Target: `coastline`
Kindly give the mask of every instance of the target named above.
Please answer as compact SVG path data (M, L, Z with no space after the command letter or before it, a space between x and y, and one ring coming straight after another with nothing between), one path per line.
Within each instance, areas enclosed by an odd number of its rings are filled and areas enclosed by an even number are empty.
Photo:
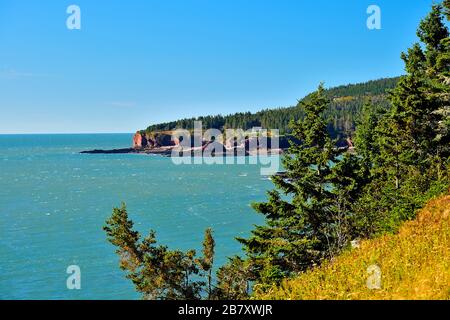
M137 154L158 155L166 157L173 157L173 152L177 152L174 145L170 147L141 148L108 149L98 149L83 151L80 152L80 154ZM261 155L265 156L280 155L284 153L286 149L273 149L261 148L250 150L242 148L236 148L228 149L224 148L223 152L217 151L211 155L216 157L237 156L247 156L245 157ZM190 148L183 151L183 153L190 153L190 157L195 157L200 152L202 155L205 148L204 147L200 148Z

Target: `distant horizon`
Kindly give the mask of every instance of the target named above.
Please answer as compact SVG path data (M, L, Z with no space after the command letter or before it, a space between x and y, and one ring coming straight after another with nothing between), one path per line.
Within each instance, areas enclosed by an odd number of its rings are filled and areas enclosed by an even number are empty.
M143 128L138 128L131 132L1 132L0 130L0 135L74 135L81 134L79 135L108 134L135 134L138 130L143 130L150 125L156 124L158 123L152 123ZM399 75L386 77L381 77L376 79L372 79L354 83L345 83L330 87L326 87L327 89L331 89L343 86L361 84L384 79L401 77L403 74ZM253 113L268 109L287 108L294 106L295 105L290 106L270 107L262 108L258 110L254 111L244 110L237 112L251 112ZM192 118L196 118L202 116L213 116L219 114L204 114L200 115L192 116ZM182 118L175 118L177 119L168 120L167 122L180 120ZM304 98L308 94L314 91L312 90L304 96L298 99ZM222 114L223 116L234 114L233 112L229 114Z

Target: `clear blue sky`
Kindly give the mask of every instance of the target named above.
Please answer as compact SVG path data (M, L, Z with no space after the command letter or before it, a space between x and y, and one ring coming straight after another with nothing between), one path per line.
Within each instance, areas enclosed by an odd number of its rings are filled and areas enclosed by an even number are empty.
M416 41L415 30L420 20L429 10L432 0L144 0L90 0L54 1L0 0L0 133L46 133L133 132L150 124L191 116L259 110L265 108L292 105L323 81L328 86L358 82L402 74L404 68L399 54ZM382 30L369 31L366 26L366 9L371 4L377 4L382 9ZM67 30L66 25L66 8L73 3L81 7L82 30Z

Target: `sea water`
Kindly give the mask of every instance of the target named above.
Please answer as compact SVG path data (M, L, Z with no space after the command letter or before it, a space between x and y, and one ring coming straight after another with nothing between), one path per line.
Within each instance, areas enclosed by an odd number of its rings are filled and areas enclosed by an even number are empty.
M172 249L200 249L204 231L208 227L213 227L216 243L216 267L226 262L226 257L241 253L241 246L234 238L248 236L254 224L263 223L263 217L250 208L251 202L264 200L266 191L273 187L271 182L260 174L260 167L256 165L174 165L169 157L129 154L79 154L83 150L124 148L129 147L132 138L131 134L98 134L94 135L0 135L0 299L140 299L139 295L119 267L119 262L113 246L107 242L105 233L102 229L113 208L125 201L131 219L135 222L135 228L145 236L151 228L156 231L159 243L167 245ZM65 272L69 265L78 265L81 270L81 290L69 290L65 282L70 275Z

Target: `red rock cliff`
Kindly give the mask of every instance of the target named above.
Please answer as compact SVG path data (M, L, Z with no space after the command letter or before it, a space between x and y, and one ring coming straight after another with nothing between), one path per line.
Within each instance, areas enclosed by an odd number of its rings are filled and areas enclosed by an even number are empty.
M148 142L145 136L138 131L134 136L133 139L133 148L138 149L144 148L147 147L148 143Z
M180 144L177 138L172 141L172 135L168 132L156 132L148 134L137 131L133 138L133 148L136 149L153 148L173 146Z

